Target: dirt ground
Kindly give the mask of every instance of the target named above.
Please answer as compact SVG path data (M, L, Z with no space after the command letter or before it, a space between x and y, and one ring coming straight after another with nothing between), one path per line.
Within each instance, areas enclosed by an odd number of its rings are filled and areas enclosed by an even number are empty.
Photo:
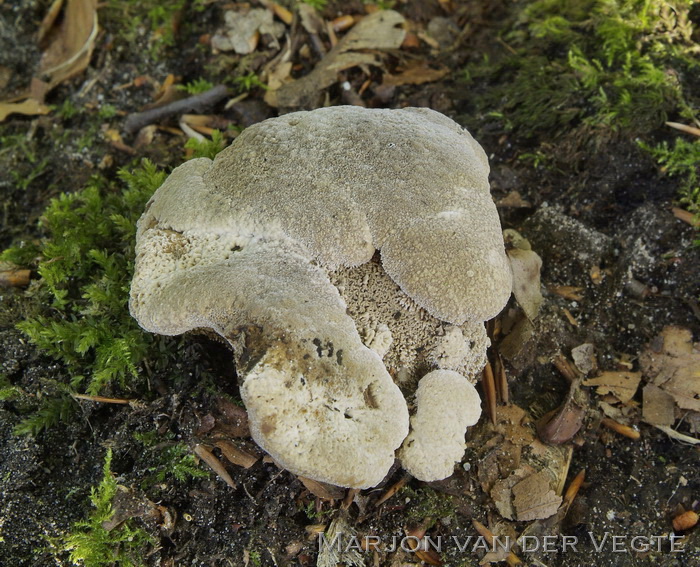
M89 491L101 482L107 448L113 452L111 469L120 488L112 505L121 520L145 531L152 539L131 562L136 565L193 566L427 565L466 566L488 563L558 566L700 566L700 530L674 530L673 520L683 512L700 508L700 446L674 439L644 418L644 389L655 382L644 364L645 356L663 356L666 342L658 337L669 327L689 330L687 371L697 390L698 354L691 342L700 340L700 247L693 244L698 231L672 214L678 198L678 179L665 176L634 139L622 134L580 144L558 132L558 161L549 168L521 158L542 149L541 140L512 131L477 103L475 93L490 87L486 82L464 82L462 69L484 55L505 49L496 30L517 11L518 3L405 1L392 6L414 27L416 45L388 51L382 67L352 67L326 87L313 105L358 104L374 107L426 106L447 114L472 132L490 157L492 193L504 227L518 230L542 259L541 288L544 300L534 321L527 322L513 297L493 328L492 360L501 359L508 379L509 404L499 403L494 426L486 416L467 434L467 452L451 478L430 484L407 478L397 465L379 487L353 494L309 485L278 467L246 436L232 357L224 344L198 334L165 344L179 350L175 367L148 369L148 388L141 392L110 390L112 397L138 397L138 403L123 405L83 401L74 417L34 436L13 431L33 408L10 397L0 400L0 566L110 565L111 558L72 562L65 538L93 512ZM313 39L298 22L286 26L277 47L265 36L249 55L215 52L210 45L227 9L246 10L244 3L217 1L182 2L172 13L153 3L110 0L98 5L100 28L85 67L44 94L46 113L12 114L0 123L0 249L44 236L39 218L52 197L82 188L95 173L115 179L118 169L146 156L166 171L184 161L186 137L175 114L159 119L141 143L125 122L152 103L172 75L181 86L199 79L230 86L227 97L195 111L232 139L240 129L286 110L273 107L258 79L289 38L313 47L297 51L292 76L305 76L321 58L312 44L332 45L325 29ZM34 346L15 325L36 308L32 291L41 279L34 272L32 286L0 287L0 354L3 382L40 402L47 384L70 383L70 369ZM0 0L0 100L20 99L37 73L42 50L36 35L51 3L43 0ZM175 446L193 449L217 426L227 427L236 446L256 458L251 468L225 464L236 488L230 487L202 461L194 460L202 475L170 475L163 451ZM524 465L529 472L550 469L564 492L581 470L586 476L573 501L531 518L513 509L507 496ZM534 423L559 408L576 427L556 448L538 439ZM437 72L427 80L409 79L390 88L378 89L382 73L398 75L405 55ZM487 527L499 538L529 536L512 554L487 554L473 519ZM335 529L357 535L357 545L335 556L319 552L320 533L328 534L333 521ZM690 437L700 437L700 413L675 406L673 430ZM580 385L607 373L637 375L629 397L609 385ZM368 12L360 1L330 4L321 13L326 20ZM440 544L431 551L413 549L409 538L425 536ZM574 389L554 362L559 355L578 377ZM436 17L449 30L422 34ZM585 361L573 355L581 345L591 345ZM377 505L397 483L404 488ZM243 92L248 94L230 106L225 103Z

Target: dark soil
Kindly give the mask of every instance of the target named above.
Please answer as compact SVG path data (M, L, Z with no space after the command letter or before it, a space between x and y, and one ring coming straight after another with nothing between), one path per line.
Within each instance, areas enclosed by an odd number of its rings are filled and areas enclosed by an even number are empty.
M472 518L492 528L503 520L477 478L479 445L490 439L483 424L469 432L469 450L452 478L428 485L411 479L407 488L377 508L373 502L403 476L398 467L377 489L361 492L347 510L339 513L340 502L319 500L294 476L261 457L250 469L226 466L238 488L232 489L212 473L206 478L150 482L159 455L134 439L134 433L157 432L160 449L181 441L191 447L205 437L212 417L229 425L236 419L237 380L228 349L204 336L186 337L176 375L188 377L174 383L169 372L149 375L150 392L136 406L84 403L77 418L32 438L12 434L28 409L12 402L0 402L0 567L72 565L61 543L76 521L88 517L90 488L100 483L106 448L114 450L113 472L136 500L165 506L173 520L168 526L136 514L132 521L146 529L158 542L138 561L145 565L235 566L316 565L319 547L314 528L343 513L359 536L379 536L386 544L421 525L432 539L442 536L441 565L457 566L478 565L484 548L459 550L458 542L477 537ZM550 362L556 354L592 342L600 369L615 370L623 358L637 368L636 357L669 324L691 329L699 341L700 248L692 244L698 233L671 214L678 188L631 139L612 138L600 144L579 144L566 167L535 168L516 158L534 143L498 129L498 123L478 110L455 72L437 82L399 87L387 101L368 93L366 103L374 107L429 106L450 116L470 129L491 158L493 196L497 202L517 190L528 206L499 208L504 228L517 228L543 259L542 282L545 302L533 332L507 362L511 401L538 417L562 404L569 385ZM124 35L134 9L119 11L114 0L99 9L102 29L88 70L52 91L46 101L57 108L45 116L11 116L0 125L0 248L43 236L37 221L50 198L81 188L95 171L111 177L135 157L111 146L103 132L122 128L125 118L152 101L153 85L174 72L183 84L203 76L214 83L253 70L275 54L261 50L259 62L211 52L204 37L220 25L225 2L205 3L201 12L188 2L171 45L155 49L147 21L137 28L130 43ZM700 475L698 447L682 444L641 421L641 389L629 405L630 422L639 428L641 439L634 441L601 426L600 396L587 387L588 405L582 430L568 443L574 447L566 485L583 468L587 478L566 517L534 522L508 522L517 533L576 536L578 545L563 552L559 536L553 550L518 554L525 565L700 566L700 533L697 527L676 543L683 551L671 552L672 519L683 509L699 509ZM40 398L49 379L69 380L66 369L35 349L14 326L34 305L23 289L0 289L0 371L11 383ZM41 54L34 37L50 2L41 0L0 1L0 66L9 79L0 84L0 99L8 99L28 84ZM460 10L483 24L454 51L434 56L424 45L416 55L458 71L475 53L497 49L491 30L509 13L511 3L459 2ZM184 137L161 130L136 154L169 169L183 160ZM228 111L220 105L209 110L242 127L278 112L263 103L264 90L254 88L244 105ZM421 25L444 13L437 2L398 2L396 10ZM362 553L365 565L404 566L422 563L414 552ZM547 290L554 286L580 286L582 298L574 302ZM698 437L699 420L690 414L678 430ZM235 441L250 454L262 455L251 439L242 436ZM361 2L337 3L342 13L362 13ZM97 112L107 104L117 109L115 117L98 117ZM589 275L592 266L602 269L602 281L594 283ZM332 87L329 100L341 105L341 89ZM364 79L357 70L348 73L350 82ZM577 319L575 326L562 314L565 308ZM68 100L77 113L60 112ZM120 87L144 76L141 86ZM648 550L641 544L660 540Z

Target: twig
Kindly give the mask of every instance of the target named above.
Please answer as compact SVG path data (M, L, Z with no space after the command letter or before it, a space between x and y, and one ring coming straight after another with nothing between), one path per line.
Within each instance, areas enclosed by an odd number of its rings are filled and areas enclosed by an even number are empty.
M218 85L203 93L172 102L166 105L135 114L130 115L125 122L124 129L128 134L132 134L146 126L167 117L177 114L187 112L199 113L205 108L213 105L228 96L228 88L223 85Z

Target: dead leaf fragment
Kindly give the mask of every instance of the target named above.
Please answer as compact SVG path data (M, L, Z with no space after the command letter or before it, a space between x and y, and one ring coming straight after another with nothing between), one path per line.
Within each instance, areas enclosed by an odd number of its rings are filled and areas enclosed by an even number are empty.
M231 442L226 440L220 440L215 442L215 446L221 450L223 456L231 463L247 469L254 465L258 461L258 457L252 455L241 449Z
M527 477L513 487L513 504L515 508L518 521L527 521L547 518L555 514L562 502L562 497L557 495L550 486L549 477L545 471L541 471Z
M276 49L280 49L277 39L284 35L285 27L283 23L273 21L273 13L266 9L257 8L244 13L231 10L227 11L224 16L226 25L224 29L218 31L211 39L212 48L219 51L233 51L242 55L251 53L256 49L261 34L271 38L271 46Z
M519 192L514 190L509 192L508 194L497 202L497 206L501 207L514 208L528 208L533 207L531 203L523 198Z
M57 18L60 6L55 3L50 9L41 27L41 39L48 40L48 45L42 56L39 68L39 75L45 78L49 85L49 89L80 73L88 66L98 32L97 4L96 0L67 0L62 19Z
M507 251L507 253L513 275L513 293L516 299L528 318L532 321L536 318L540 307L543 301L543 297L540 290L540 272L542 265L542 261L538 254L531 250L525 250L514 248Z
M643 390L643 397L642 416L645 421L653 425L660 426L672 426L675 420L674 410L675 404L672 396L654 384L647 384Z
M0 122L4 121L10 114L35 115L41 115L49 113L50 109L49 107L32 98L28 98L22 102L16 103L0 102Z
M399 13L392 10L383 10L366 17L356 24L316 66L309 74L297 80L286 83L276 90L268 89L264 99L270 106L289 108L317 108L322 91L333 84L338 80L338 73L349 68L363 65L382 66L382 56L376 51L398 49L403 41L406 31L402 28L405 20Z
M624 403L629 401L635 394L642 376L640 372L606 371L596 378L588 379L583 382L583 386L597 386L597 394L602 395L611 394Z
M700 345L692 343L692 334L690 330L678 327L668 326L662 332L640 356L640 364L643 374L654 384L658 386L672 396L679 408L700 412Z

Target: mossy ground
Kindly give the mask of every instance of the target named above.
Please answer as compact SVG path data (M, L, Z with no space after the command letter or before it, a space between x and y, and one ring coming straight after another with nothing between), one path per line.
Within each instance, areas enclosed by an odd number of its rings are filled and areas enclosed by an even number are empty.
M238 395L229 352L220 344L201 337L158 338L141 331L128 315L126 300L133 259L134 221L164 174L194 152L214 153L235 130L203 149L163 130L134 158L111 145L109 132L120 128L125 116L151 101L153 86L174 71L191 92L221 82L249 92L253 103L263 106L253 59L212 55L199 39L217 27L222 9L216 2L145 2L108 0L101 8L102 35L86 75L59 87L48 100L56 107L51 115L33 118L13 117L0 126L1 213L0 248L13 247L3 258L36 270L29 290L2 290L0 308L0 487L2 498L0 558L12 566L142 564L313 565L316 549L305 528L334 515L327 503L319 504L296 478L261 460L249 470L228 467L239 488L233 491L191 456L205 420ZM545 259L544 282L582 286L581 327L564 327L545 318L534 351L543 361L557 350L590 341L599 346L602 361L637 352L667 323L690 327L698 336L699 252L691 244L697 233L667 213L673 203L697 213L699 140L665 127L665 120L691 123L698 113L700 9L695 1L540 0L533 2L458 2L460 22L475 21L460 48L437 56L425 48L419 55L449 65L455 72L436 84L400 87L388 105L428 105L454 116L473 131L491 158L495 199L517 191L530 206L500 209L506 226L518 227L545 203L622 243L618 255L605 258L609 273L603 286L594 285L562 252L548 248L552 238L544 227L532 225L530 237ZM668 531L673 506L698 499L697 451L676 444L647 427L639 444L590 430L574 456L572 471L587 468L589 482L565 528L575 534L644 530L644 536ZM425 524L433 535L470 535L472 516L486 523L494 506L462 467L452 479L429 487L416 482L355 528L364 535L401 535L406 527ZM50 2L0 3L0 39L9 43L0 63L15 71L5 89L15 89L39 57L33 35ZM523 406L555 403L566 387L546 362L534 362L526 371L513 371L512 397ZM660 293L650 300L615 295L615 282L629 269ZM608 565L676 565L669 554L619 555L605 557ZM129 495L134 504L121 527L105 530L117 490ZM395 2L408 17L427 19L444 14L438 2ZM129 406L75 400L72 394L93 394L133 400ZM546 557L547 565L587 565L589 554ZM446 565L473 565L478 559L450 549L442 557ZM175 515L172 524L148 515L153 502ZM634 248L668 260L641 266ZM123 87L140 77L142 86Z

